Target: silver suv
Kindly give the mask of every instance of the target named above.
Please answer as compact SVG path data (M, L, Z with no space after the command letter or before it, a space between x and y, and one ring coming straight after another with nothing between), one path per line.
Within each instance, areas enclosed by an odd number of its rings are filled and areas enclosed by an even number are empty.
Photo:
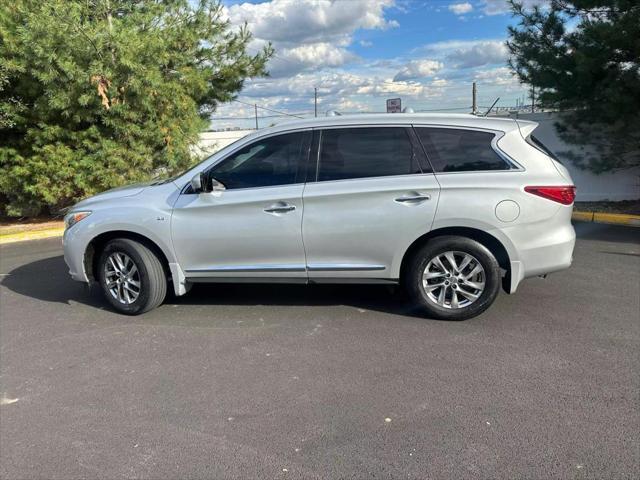
M402 283L429 317L460 320L480 314L492 304L501 286L512 294L522 279L567 268L571 264L575 233L570 222L575 189L567 171L534 136L535 123L511 119L481 118L469 115L380 115L336 117L296 121L256 132L228 146L184 174L165 181L115 189L79 202L67 216L64 240L65 258L73 278L82 282L98 281L113 308L127 314L140 314L161 305L170 286L178 296L187 293L193 283L204 282Z

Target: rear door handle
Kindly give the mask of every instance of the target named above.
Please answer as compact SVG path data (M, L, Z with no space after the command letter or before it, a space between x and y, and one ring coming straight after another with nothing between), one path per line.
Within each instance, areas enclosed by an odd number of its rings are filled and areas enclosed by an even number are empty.
M283 213L287 213L295 210L296 209L295 205L291 205L285 202L278 202L263 210L266 213L272 214Z
M403 203L409 203L413 202L415 203L430 200L430 195L416 194L411 194L409 195L403 196L395 199L396 202Z

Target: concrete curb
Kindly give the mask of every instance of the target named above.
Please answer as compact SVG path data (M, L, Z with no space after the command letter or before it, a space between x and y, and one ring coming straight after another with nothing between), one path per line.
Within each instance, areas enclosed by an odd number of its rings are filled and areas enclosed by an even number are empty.
M0 235L0 245L24 241L42 239L62 236L64 232L64 227L58 227L52 228L38 230L26 231L15 233Z
M597 223L619 225L640 227L640 215L606 213L586 211L574 211L571 218L576 221L592 222Z

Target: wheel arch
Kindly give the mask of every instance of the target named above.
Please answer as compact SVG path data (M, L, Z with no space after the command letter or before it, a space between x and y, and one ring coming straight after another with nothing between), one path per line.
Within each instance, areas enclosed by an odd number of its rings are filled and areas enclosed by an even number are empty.
M86 274L90 281L97 281L97 271L99 254L107 243L112 240L118 238L125 238L136 241L144 245L152 251L157 256L161 263L165 272L167 279L171 279L171 273L168 256L158 244L148 237L142 234L128 230L111 230L99 234L92 238L85 249L83 261Z
M500 266L504 271L502 287L509 294L511 290L511 260L508 252L503 243L493 235L483 230L471 227L442 227L426 233L415 240L408 248L402 258L400 269L400 277L401 281L405 276L408 265L411 259L419 249L431 240L435 238L449 235L469 238L478 242L487 248L494 255Z

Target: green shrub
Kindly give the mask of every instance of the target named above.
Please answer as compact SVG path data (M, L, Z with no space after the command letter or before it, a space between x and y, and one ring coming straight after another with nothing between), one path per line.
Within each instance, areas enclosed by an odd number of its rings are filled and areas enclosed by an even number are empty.
M264 66L272 51L270 45L255 55L248 54L246 48L251 37L246 28L234 29L223 18L222 8L216 1L202 0L198 3L187 0L13 0L0 6L0 197L5 215L22 216L55 211L91 194L135 181L150 179L160 170L171 173L188 167L193 160L190 150L219 102L229 101L241 89L245 78L265 74Z

